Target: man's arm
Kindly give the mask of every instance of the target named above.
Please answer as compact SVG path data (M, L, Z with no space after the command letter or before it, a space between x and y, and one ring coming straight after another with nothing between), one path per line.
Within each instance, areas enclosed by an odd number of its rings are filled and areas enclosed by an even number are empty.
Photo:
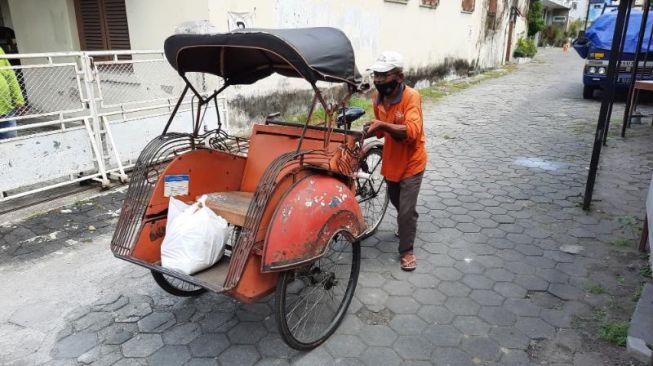
M388 133L393 139L400 141L404 140L407 136L407 128L405 125L389 123L377 120L373 120L367 133L371 133L375 131L384 132Z

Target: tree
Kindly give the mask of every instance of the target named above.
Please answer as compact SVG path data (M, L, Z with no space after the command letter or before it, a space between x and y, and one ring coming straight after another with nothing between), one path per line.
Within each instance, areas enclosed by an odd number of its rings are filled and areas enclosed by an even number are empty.
M528 36L531 37L541 31L545 28L543 5L541 0L531 0L531 2L527 19L528 21Z

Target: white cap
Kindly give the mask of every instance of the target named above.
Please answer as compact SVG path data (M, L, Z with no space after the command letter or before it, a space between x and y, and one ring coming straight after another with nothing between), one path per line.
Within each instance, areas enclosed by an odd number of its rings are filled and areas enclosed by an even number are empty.
M368 69L374 72L387 72L397 68L403 69L404 62L403 61L403 56L397 52L393 51L384 51L377 59Z

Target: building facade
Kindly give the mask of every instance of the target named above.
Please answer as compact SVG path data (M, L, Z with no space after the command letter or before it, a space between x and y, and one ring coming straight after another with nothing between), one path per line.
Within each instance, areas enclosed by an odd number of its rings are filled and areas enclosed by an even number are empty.
M229 31L230 17L246 17L249 26L261 28L332 26L342 29L352 41L360 65L370 64L378 53L386 49L394 49L404 54L409 68L417 69L440 64L449 59L466 61L475 67L488 68L502 64L506 58L508 37L514 43L525 34L525 16L516 17L514 26L509 25L510 7L516 7L524 16L527 12L528 0L309 0L284 0L266 1L244 0L109 0L0 0L0 9L3 25L14 29L20 53L110 49L160 49L165 38L174 32L176 27L183 22L204 20L210 22L219 31ZM514 34L510 38L508 33L511 28Z

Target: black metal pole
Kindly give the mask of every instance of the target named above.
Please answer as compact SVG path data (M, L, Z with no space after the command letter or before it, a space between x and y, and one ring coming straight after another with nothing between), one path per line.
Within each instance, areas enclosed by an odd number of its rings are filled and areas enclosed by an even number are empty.
M633 109L636 108L639 101L639 90L635 90L633 83L633 88L631 103L628 107L628 119L624 118L624 122L621 128L621 137L626 137L626 128L630 126L630 119L633 113ZM646 65L648 61L649 50L651 49L651 42L653 39L653 27L651 27L648 36L648 43L646 46L646 51L644 51L644 60L642 64L643 68L642 77L646 72ZM646 0L646 5L644 9L646 9L646 17L650 9L650 0Z
M632 114L631 108L633 101L633 94L635 90L635 83L637 80L637 71L639 68L639 58L644 40L644 35L646 35L646 27L648 19L648 10L646 10L642 15L642 23L639 28L639 33L637 36L637 47L635 50L635 57L633 61L633 69L630 75L630 84L628 87L628 94L626 97L626 104L624 108L624 119L623 124L621 127L621 137L625 137L626 133L626 128ZM649 7L651 0L644 0L644 9L648 9ZM643 70L646 71L646 64L643 65Z
M631 5L627 8L626 19L625 17L624 31L622 35L619 47L619 59L621 60L626 41L632 7ZM616 98L616 93L614 93L610 102L607 116L606 125L604 129L603 136L603 145L607 147L607 141L610 125L614 102L615 96ZM617 72L613 75L614 81L611 82L616 84L617 79L618 81L619 68L617 68ZM619 66L621 65L621 62L619 61Z
M162 133L163 136L167 133L168 129L178 110L189 88L189 87L188 83L183 90L181 95L171 114L167 123L166 124Z
M603 138L610 104L614 100L614 96L616 83L615 74L619 57L618 49L619 50L624 31L624 25L628 9L633 0L627 0L619 3L615 29L613 36L612 44L607 73L608 84L603 97L596 130L586 187L583 205L583 210L589 210L591 202L598 166L602 145Z

